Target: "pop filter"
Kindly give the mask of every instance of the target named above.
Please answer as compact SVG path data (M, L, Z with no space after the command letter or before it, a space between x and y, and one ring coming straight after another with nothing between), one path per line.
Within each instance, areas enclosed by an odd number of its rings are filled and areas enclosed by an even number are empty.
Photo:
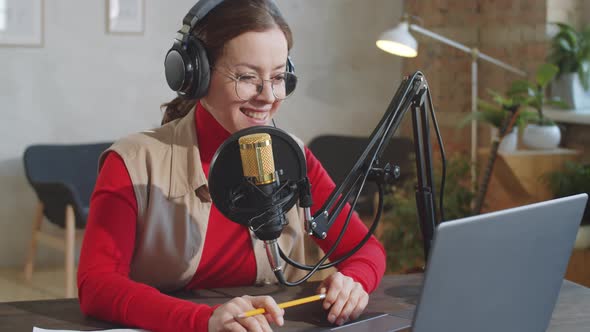
M260 206L256 200L247 198L236 200L236 191L243 187L246 180L243 173L239 142L240 137L252 134L265 133L271 136L275 168L278 174L279 185L295 184L307 176L306 163L302 148L290 135L282 130L268 126L255 126L238 131L232 135L218 148L211 162L208 182L209 190L213 203L224 216L233 221L243 225L250 226L250 222L264 212L265 206ZM283 205L283 212L287 211L293 207L299 197L297 193L291 192L286 196L286 201Z

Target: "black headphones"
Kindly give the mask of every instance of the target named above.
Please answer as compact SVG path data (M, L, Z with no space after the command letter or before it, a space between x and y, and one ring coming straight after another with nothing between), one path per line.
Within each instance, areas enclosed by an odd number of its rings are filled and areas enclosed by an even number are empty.
M165 60L165 73L167 82L170 88L178 93L178 95L187 99L198 99L206 95L210 81L210 67L207 53L202 41L192 36L192 32L198 21L202 19L214 8L225 0L200 0L195 4L184 18L182 27L178 32L171 49L167 52ZM294 65L288 56L286 67L288 72L294 73ZM280 13L276 4L272 1L268 1L276 12Z

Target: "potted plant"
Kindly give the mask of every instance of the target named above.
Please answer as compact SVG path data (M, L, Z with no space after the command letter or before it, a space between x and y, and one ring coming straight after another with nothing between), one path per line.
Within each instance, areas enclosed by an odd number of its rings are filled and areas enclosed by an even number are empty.
M386 195L384 200L383 231L380 239L386 248L387 258L387 273L407 273L417 271L424 267L424 260L423 243L418 221L415 192L416 192L414 176L400 184L392 187L391 194ZM447 160L447 167L444 196L444 214L445 220L452 220L472 215L471 203L476 194L471 190L470 164L468 158L463 156L453 156ZM441 176L439 171L440 167L436 167L434 171L435 175L435 188L437 190L436 205L438 211L438 204Z
M564 197L581 193L590 193L590 165L572 161L566 161L564 169L554 171L544 174L541 179L547 184L554 198ZM581 222L581 226L578 232L574 248L590 248L590 208L588 202Z
M567 108L569 105L560 100L553 98L546 98L546 90L547 86L554 78L558 72L558 67L552 64L545 63L538 67L533 81L523 80L518 80L513 82L508 92L508 96L525 111L532 110L536 112L536 117L530 119L524 130L522 138L524 144L533 149L552 149L557 148L561 140L561 134L559 128L552 120L544 116L543 109L546 105L552 105L561 108Z
M590 193L590 165L566 160L564 169L551 172L544 175L542 179L548 186L554 198L558 198L583 193ZM582 225L590 225L590 209L587 205L582 222Z
M548 58L549 62L556 65L559 69L558 74L551 87L552 96L558 98L571 105L575 109L590 108L590 26L579 32L569 25L564 23L556 23L559 30L555 36L551 39L551 52Z
M487 90L492 99L492 103L482 99L478 99L478 111L465 117L460 123L461 127L473 119L489 124L492 128L491 135L492 142L496 140L500 140L498 151L505 152L511 152L516 151L518 139L518 132L523 130L529 119L536 115L529 111L520 111L516 118L513 126L510 131L506 133L502 138L499 137L502 127L506 121L510 121L513 114L518 110L519 106L517 102L512 98L504 96L497 92L492 90Z

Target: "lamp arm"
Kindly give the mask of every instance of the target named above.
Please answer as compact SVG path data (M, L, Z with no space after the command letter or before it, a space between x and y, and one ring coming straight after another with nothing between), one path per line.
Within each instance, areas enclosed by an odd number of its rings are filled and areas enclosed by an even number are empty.
M409 26L411 30L415 31L436 40L471 54L476 58L481 58L481 59L496 65L516 74L523 76L526 76L526 72L525 72L506 63L492 57L481 52L476 48L471 48L465 45L461 44L443 36L426 29L420 26L414 24L410 24Z
M494 64L505 69L506 70L514 73L524 77L528 74L524 71L514 67L501 61L491 57L483 53L479 52L478 51L477 57Z
M424 35L441 42L461 50L467 53L472 53L472 48L466 46L443 36L426 29L420 26L413 24L408 25L412 31L413 30Z

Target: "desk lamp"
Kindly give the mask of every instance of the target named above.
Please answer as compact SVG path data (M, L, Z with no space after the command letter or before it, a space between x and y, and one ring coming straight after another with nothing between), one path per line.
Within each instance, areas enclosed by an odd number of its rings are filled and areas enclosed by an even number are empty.
M477 110L478 70L478 58L498 66L506 70L521 76L527 76L525 72L479 51L477 47L469 47L433 32L410 22L410 15L404 15L403 21L395 27L382 33L376 43L377 47L388 53L404 57L416 57L418 53L418 43L409 31L411 30L458 49L471 55L472 60L471 65L471 112L476 114ZM471 126L471 148L470 150L472 183L476 183L475 163L477 155L477 123L474 116L472 117Z

